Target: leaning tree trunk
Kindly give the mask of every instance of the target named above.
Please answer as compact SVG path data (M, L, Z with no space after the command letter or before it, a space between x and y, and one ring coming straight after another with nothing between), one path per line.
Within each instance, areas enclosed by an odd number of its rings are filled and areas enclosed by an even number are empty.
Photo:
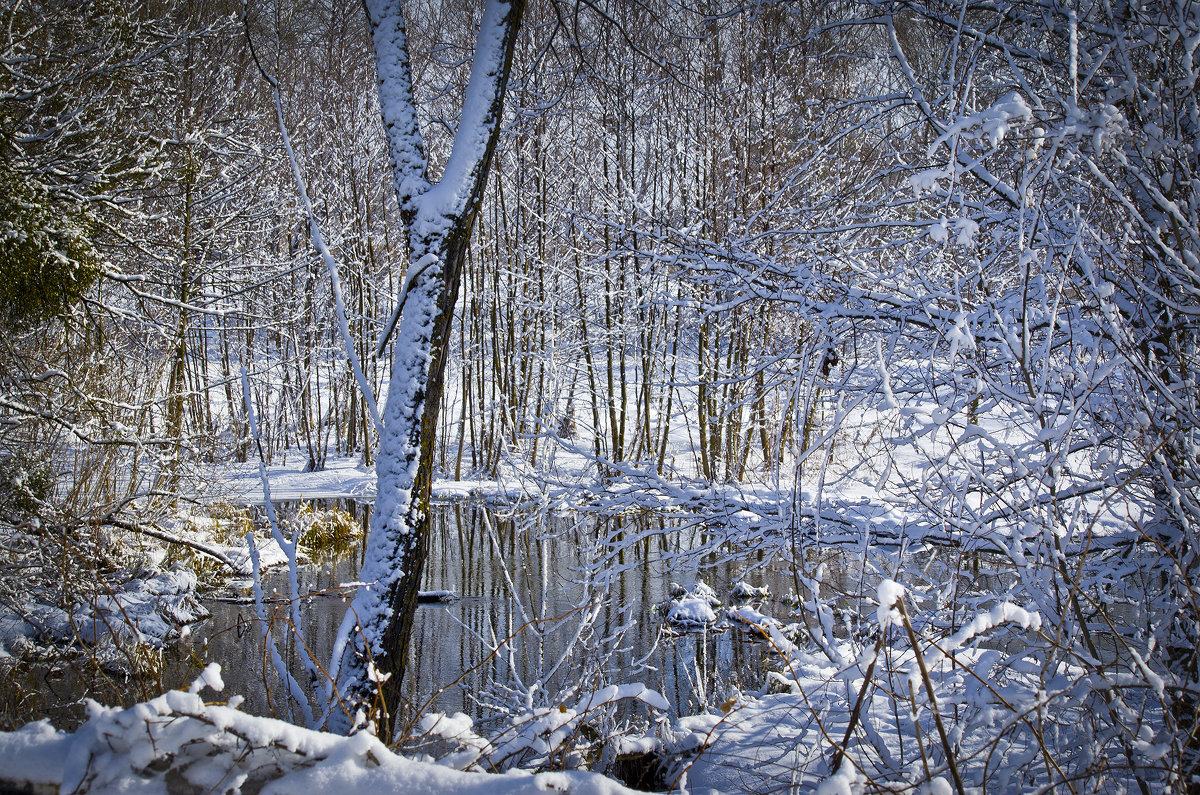
M408 278L380 347L394 334L393 362L377 457L377 495L359 587L335 646L332 673L337 685L337 705L329 721L332 729L349 730L360 709L381 736L388 740L395 707L398 703L430 530L429 502L437 424L453 318L465 256L498 135L506 83L525 0L488 0L481 22L474 61L452 152L440 182L430 183L413 95L403 16L397 2L370 0L366 1L377 62L381 110L387 133L409 254Z

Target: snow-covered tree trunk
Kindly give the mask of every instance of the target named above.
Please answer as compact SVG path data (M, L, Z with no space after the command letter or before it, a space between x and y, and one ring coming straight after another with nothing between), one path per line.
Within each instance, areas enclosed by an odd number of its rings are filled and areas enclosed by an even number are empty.
M384 340L394 331L395 347L377 463L378 490L359 589L335 646L333 664L341 707L330 718L331 727L347 731L360 708L373 720L382 736L389 735L391 710L398 702L420 581L428 547L429 501L438 414L453 317L464 260L503 115L503 99L524 0L488 0L482 16L472 70L450 158L439 181L431 183L414 98L404 19L398 0L366 0L379 77L379 95L409 253L408 276Z

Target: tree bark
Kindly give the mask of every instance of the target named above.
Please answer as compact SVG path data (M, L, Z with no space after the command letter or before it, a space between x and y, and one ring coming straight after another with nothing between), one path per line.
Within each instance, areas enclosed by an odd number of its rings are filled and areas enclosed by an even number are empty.
M367 5L377 62L381 105L409 253L409 273L389 329L396 330L392 369L377 459L377 494L359 588L335 646L333 663L338 702L328 722L334 730L350 731L360 709L386 743L390 738L396 705L400 702L405 665L430 532L429 502L438 419L454 313L465 259L503 115L503 99L524 0L489 0L483 13L472 72L451 155L440 182L430 184L413 95L403 15L396 2L368 0Z

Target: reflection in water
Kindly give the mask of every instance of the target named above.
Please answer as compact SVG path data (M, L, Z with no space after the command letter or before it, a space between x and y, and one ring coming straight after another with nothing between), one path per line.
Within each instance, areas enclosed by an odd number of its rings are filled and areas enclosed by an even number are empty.
M640 681L663 693L682 715L721 703L732 687L757 688L762 682L764 648L735 630L682 634L666 633L655 607L667 600L670 583L708 582L727 603L730 586L746 573L747 562L739 556L694 553L705 545L708 530L703 522L650 515L599 517L594 515L500 510L472 502L437 506L424 588L449 590L463 597L450 603L423 606L418 612L408 671L411 702L403 712L411 718L425 711L462 712L482 720L511 711L571 701L604 684ZM215 601L208 605L214 614L195 635L208 646L199 655L224 666L228 692L245 694L247 711L293 718L266 657L252 605ZM317 594L303 602L302 615L316 660L327 661L345 606L337 585L355 580L361 548L351 554L302 568L301 592ZM790 569L758 562L746 579L776 595L788 593L793 581ZM286 613L287 575L277 571L267 576L266 591L276 591L279 617ZM294 636L282 621L274 630L286 635L288 659L298 671ZM787 616L787 607L772 598L760 607L767 615ZM369 506L343 504L365 522Z

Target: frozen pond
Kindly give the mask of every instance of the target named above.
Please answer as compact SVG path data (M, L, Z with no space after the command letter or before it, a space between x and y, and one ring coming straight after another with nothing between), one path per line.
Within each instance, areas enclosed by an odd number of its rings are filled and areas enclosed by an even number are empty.
M589 688L638 680L659 691L683 715L722 703L731 686L757 688L763 680L764 645L732 627L678 633L665 626L661 606L669 600L671 583L693 586L699 579L713 587L724 606L730 604L730 587L740 579L768 589L771 596L757 604L762 613L783 618L791 612L779 597L794 590L791 570L749 554L698 553L711 529L698 519L644 515L603 517L587 514L508 512L470 502L436 506L424 589L452 591L459 599L419 607L408 670L408 718L427 711L464 712L480 720L526 704L552 703L565 686ZM261 634L252 605L209 599L212 616L194 634L196 656L223 664L228 692L244 694L248 711L287 717L287 705L263 655ZM301 592L315 594L304 600L303 617L318 660L326 660L346 605L339 584L355 580L361 548L357 546L347 554L302 567ZM286 575L277 571L267 575L267 589L287 594ZM365 526L369 505L342 503ZM294 641L288 650L294 663Z

